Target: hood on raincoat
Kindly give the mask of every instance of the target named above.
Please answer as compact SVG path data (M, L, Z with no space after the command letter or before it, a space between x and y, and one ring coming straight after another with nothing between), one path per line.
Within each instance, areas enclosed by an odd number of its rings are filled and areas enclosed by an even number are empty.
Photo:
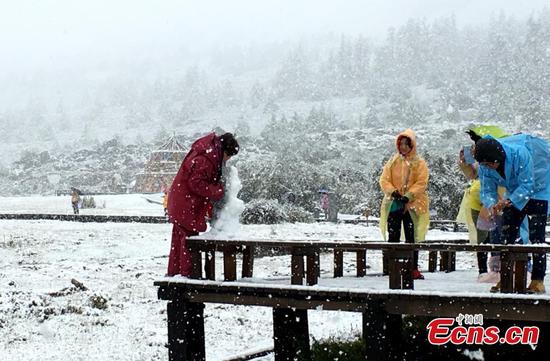
M416 155L417 151L416 135L414 131L413 130L409 128L402 132L397 135L395 143L397 151L400 155L399 147L399 143L402 138L408 138L410 141L411 151L405 155L403 155L404 157L408 159L412 158Z
M197 140L192 144L191 149L195 152L195 156L200 155L204 156L216 166L220 166L223 158L222 152L222 148L221 143L218 136L217 137L215 133L211 133Z
M415 241L418 242L425 240L425 236L429 225L429 199L427 195L426 189L429 177L429 171L426 162L417 153L417 142L415 133L412 129L408 129L398 134L395 140L395 144L397 151L386 163L383 168L380 178L380 185L384 195L381 206L380 221L380 228L383 239L387 241L387 219L389 214L392 210L392 206L395 203L392 194L397 189L401 194L406 196L409 200L405 207L409 213L413 222L414 228ZM400 155L398 147L399 142L404 136L411 140L411 151L405 155Z
M168 212L171 222L191 232L203 232L207 228L205 219L212 201L218 201L224 197L224 187L220 182L221 176L222 156L221 143L218 136L212 133L195 141L185 158L171 186L168 196Z

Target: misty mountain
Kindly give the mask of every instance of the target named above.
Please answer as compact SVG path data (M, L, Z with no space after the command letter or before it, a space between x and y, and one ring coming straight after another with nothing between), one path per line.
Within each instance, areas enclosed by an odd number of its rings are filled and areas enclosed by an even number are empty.
M393 139L398 132L410 127L418 131L419 149L433 167L431 186L434 207L445 213L445 204L456 201L464 182L454 166L458 149L469 141L462 132L473 124L496 124L511 132L525 131L548 137L550 120L550 11L544 8L527 19L519 20L501 14L482 26L459 27L453 16L432 21L412 19L402 26L389 29L385 41L377 42L364 36L322 35L300 40L236 47L219 47L210 53L206 61L190 65L189 53L178 50L166 66L154 61L137 61L121 70L112 64L105 64L101 70L82 74L70 71L56 74L55 82L47 73L33 74L0 91L0 128L4 141L0 146L3 161L0 173L3 194L51 193L53 188L80 183L94 189L107 189L114 172L125 185L131 184L134 174L141 171L156 138L175 132L183 137L182 142L188 145L198 136L219 127L235 132L243 144L243 151L236 160L243 182L242 198L247 201L259 198L278 199L287 192L295 193L301 206L310 210L316 202L316 191L322 185L338 192L342 209L348 211L363 207L377 208L378 197L377 178L383 162L393 150ZM117 145L105 146L113 138L117 139Z
M473 113L477 122L512 121L519 119L528 129L545 130L550 118L550 101L547 95L550 84L550 11L545 8L524 21L501 15L484 26L459 28L453 16L430 22L412 19L402 26L388 30L385 41L377 43L364 36L317 36L299 41L216 48L203 63L178 68L173 62L180 56L183 64L189 64L188 52L181 51L167 64L142 60L119 69L115 64L104 64L101 69L82 73L74 71L29 74L26 79L5 79L14 85L0 90L0 128L5 140L1 147L5 166L23 149L48 150L69 144L104 141L118 135L126 142L151 141L155 131L162 127L184 134L206 131L219 126L229 129L246 126L258 134L272 117L291 116L296 112L304 117L314 106L337 107L333 110L350 126L369 119L384 121L402 120L413 126L450 113L463 120L458 114Z

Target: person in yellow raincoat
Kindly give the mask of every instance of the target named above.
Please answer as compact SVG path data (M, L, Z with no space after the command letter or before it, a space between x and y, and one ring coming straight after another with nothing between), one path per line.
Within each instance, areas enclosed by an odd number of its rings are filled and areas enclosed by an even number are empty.
M413 130L407 129L396 137L396 147L397 151L388 161L385 165L380 180L380 185L384 195L381 207L380 227L384 240L399 243L403 227L406 243L424 242L429 223L429 199L426 191L429 177L429 171L425 160L417 154L416 136ZM418 268L418 251L415 251L413 262L413 279L424 279Z
M164 215L167 216L168 216L167 207L168 209L168 191L166 190L164 190L163 198L162 199L162 203L164 211Z
M477 163L468 162L467 159L470 158L474 161L472 153L473 149L467 148L460 150L459 157L459 167L467 178L471 181L471 185L466 189L459 211L457 218L457 222L465 223L468 228L471 243L476 244L489 243L489 232L479 229L476 224L482 207L480 196L480 183L477 172ZM477 252L479 278L477 279L481 282L493 282L499 279L500 264L500 260L498 256L492 256L489 260L490 269L488 273L487 260L487 252ZM502 138L508 136L506 132L497 126L487 125L483 125L470 128L466 132L474 143L486 135L490 135L496 138ZM499 194L503 194L506 189L500 188ZM470 157L463 153L470 152Z

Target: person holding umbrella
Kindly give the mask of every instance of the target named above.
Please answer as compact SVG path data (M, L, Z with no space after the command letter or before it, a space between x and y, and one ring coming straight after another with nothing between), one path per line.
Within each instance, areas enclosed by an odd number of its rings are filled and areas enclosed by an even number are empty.
M71 202L74 214L76 215L79 214L79 204L81 199L80 197L81 191L73 187L71 189Z

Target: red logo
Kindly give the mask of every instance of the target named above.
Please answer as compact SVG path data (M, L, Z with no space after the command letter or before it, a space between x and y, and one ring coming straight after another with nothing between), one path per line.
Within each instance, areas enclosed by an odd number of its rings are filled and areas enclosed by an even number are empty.
M523 327L513 326L507 329L503 334L497 326L483 327L483 315L479 314L473 315L467 315L460 314L455 318L437 318L433 320L427 325L428 333L428 341L434 345L443 345L449 343L457 345L485 345L504 344L515 345L519 344L537 346L540 333L539 328L535 326L525 326Z

